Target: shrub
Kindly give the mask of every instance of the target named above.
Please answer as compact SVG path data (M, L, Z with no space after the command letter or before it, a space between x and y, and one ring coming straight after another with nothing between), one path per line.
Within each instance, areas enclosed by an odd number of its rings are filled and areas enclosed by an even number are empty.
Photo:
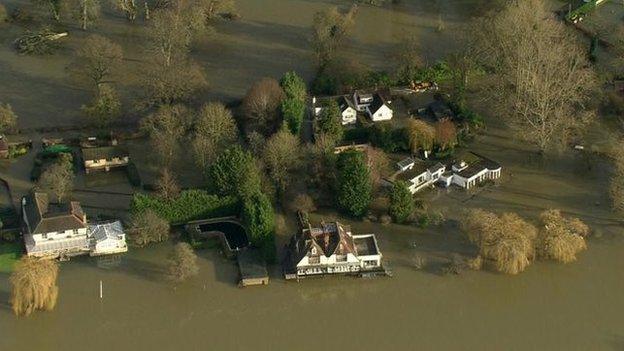
M0 4L0 25L3 23L8 21L8 16L7 11L4 5L2 4Z
M143 194L135 194L131 204L131 212L138 213L151 209L158 215L172 224L181 224L190 221L213 217L237 215L239 206L238 201L235 197L229 196L220 197L201 190L186 190L181 192L177 198L170 200L166 200L161 197Z
M128 233L130 242L137 247L143 247L153 243L161 242L169 238L169 223L150 208L140 212L134 213L131 219Z
M410 216L414 210L414 203L412 195L408 188L408 184L403 181L398 181L393 184L393 187L390 196L390 215L394 218L395 222L400 223L404 223Z
M390 123L376 123L370 130L369 135L371 144L384 150L385 152L390 153L405 151L410 151L410 143L409 136L405 128L398 128L394 129Z
M568 263L576 260L576 255L587 248L584 238L589 232L589 227L577 218L572 219L564 218L559 210L548 210L541 213L540 218L543 226L539 232L538 241L538 253L541 257L554 260L565 263Z
M175 282L182 282L193 276L197 275L199 272L199 268L197 262L197 256L193 250L192 246L189 243L181 242L174 246L174 248L169 258L168 263L167 275L169 279Z
M462 229L469 240L479 248L479 254L483 259L488 260L497 271L509 274L517 274L526 269L535 255L535 240L538 232L535 227L515 214L511 213L506 213L500 216L477 208L468 213L461 224Z

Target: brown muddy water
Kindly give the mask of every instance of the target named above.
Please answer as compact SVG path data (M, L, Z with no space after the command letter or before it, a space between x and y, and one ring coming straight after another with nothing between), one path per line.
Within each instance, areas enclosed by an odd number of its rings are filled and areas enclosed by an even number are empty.
M78 259L62 264L59 280L60 295L56 311L19 319L13 316L8 305L9 285L7 275L0 275L0 350L339 350L624 350L624 236L621 219L610 213L606 191L610 169L604 160L570 152L544 160L531 155L523 144L508 139L509 133L496 125L491 117L489 130L475 141L472 149L498 160L506 168L502 183L471 196L458 191L430 191L426 196L433 209L443 211L449 220L442 226L422 230L414 227L353 222L355 232L375 232L394 272L394 278L370 280L333 278L287 283L280 278L278 268L273 269L270 286L244 289L236 288L237 269L215 250L199 251L201 275L176 288L162 278L170 243L128 253L116 266L108 268L89 259ZM295 69L310 78L312 74L305 37L313 12L335 2L304 0L237 0L244 20L219 25L216 42L202 42L194 52L205 64L213 89L207 97L240 97L251 82L262 76L279 76L286 70ZM594 230L587 251L581 254L577 262L565 265L539 261L517 277L484 272L467 272L457 276L441 276L439 266L453 252L468 254L473 250L459 235L456 224L460 208L483 207L497 211L513 211L532 219L544 208L555 207L585 220ZM441 57L451 46L460 24L482 11L487 1L415 0L393 9L361 8L352 51L369 64L383 68L387 61L381 49L391 45L406 28L416 27L422 32L428 60ZM12 103L20 116L22 127L71 124L80 118L75 111L88 95L69 80L63 68L69 60L63 56L46 59L16 57L4 45L0 50L0 100ZM0 170L21 193L31 185L26 179L33 161L27 158L9 165L0 163ZM139 29L125 25L121 19L107 19L106 31L130 47ZM430 263L423 271L413 268L416 255L426 257ZM448 30L436 34L435 25L441 13ZM315 220L332 218L333 213L315 214ZM102 202L121 202L113 196L98 200ZM103 299L99 298L99 281L103 282ZM131 92L133 82L123 87Z

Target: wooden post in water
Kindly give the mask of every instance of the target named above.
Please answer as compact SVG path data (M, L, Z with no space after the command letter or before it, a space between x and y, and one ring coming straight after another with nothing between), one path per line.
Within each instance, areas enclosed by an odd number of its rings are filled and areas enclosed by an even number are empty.
M99 291L99 296L101 300L103 297L103 285L102 280L100 280Z

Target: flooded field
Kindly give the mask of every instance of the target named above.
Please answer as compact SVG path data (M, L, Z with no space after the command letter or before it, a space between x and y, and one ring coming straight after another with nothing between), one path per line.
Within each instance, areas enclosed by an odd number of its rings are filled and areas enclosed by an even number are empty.
M502 183L473 194L438 189L425 195L432 208L443 212L447 220L442 226L425 229L407 226L345 221L358 233L376 233L382 252L394 271L394 278L368 280L333 278L286 283L274 266L269 287L237 289L237 267L216 250L200 250L200 275L177 287L164 280L165 259L172 244L132 250L118 261L107 264L83 257L61 265L59 278L60 296L55 311L17 319L7 303L9 292L8 275L0 272L0 350L320 350L616 350L624 350L624 232L621 219L610 212L607 191L610 167L602 158L568 150L561 155L543 159L532 154L524 144L509 139L509 132L497 124L495 116L488 116L488 129L472 143L471 149L499 161L504 167ZM212 89L204 98L240 98L251 83L263 76L277 76L294 68L309 79L313 73L306 39L313 12L337 1L291 0L238 0L242 21L219 24L216 38L202 40L193 53L206 68ZM519 276L470 271L459 275L442 275L439 267L452 253L469 254L473 249L458 233L457 222L461 208L482 207L498 212L513 211L533 221L541 210L554 207L585 220L594 232L578 261L567 265L538 261ZM427 60L443 57L458 36L461 23L487 9L487 0L405 0L394 8L361 7L353 47L348 50L372 66L383 68L389 64L385 52L406 29L416 28L421 34ZM89 96L71 81L64 68L70 61L64 55L45 59L17 57L7 46L16 33L3 33L0 51L0 100L11 100L24 128L71 124L80 119L77 109ZM32 184L28 180L33 153L12 164L0 163L1 175L8 178L18 195L28 190ZM104 188L112 193L96 197L77 191L77 198L93 206L127 206L130 197L113 192L127 193L133 190L120 176L119 183ZM143 29L129 26L119 17L102 26L129 50L127 56L139 61L140 53L133 45ZM415 269L415 256L425 257L429 264L422 270ZM336 218L334 213L319 211L312 220ZM291 218L278 243L295 230ZM446 30L437 34L435 27L440 16L446 24ZM128 93L137 87L133 75L124 87ZM103 281L103 299L99 298L99 281ZM596 135L594 145L600 146L601 135ZM126 70L137 68L130 60Z

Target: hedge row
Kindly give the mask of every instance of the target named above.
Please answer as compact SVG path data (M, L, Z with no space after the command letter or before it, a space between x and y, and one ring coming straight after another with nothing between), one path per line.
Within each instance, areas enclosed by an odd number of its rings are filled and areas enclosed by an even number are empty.
M238 215L239 211L239 201L234 197L229 196L223 197L210 194L203 190L187 190L181 192L177 199L169 201L154 195L140 194L135 194L131 204L131 209L133 213L138 213L148 209L155 211L158 215L167 220L173 225L182 224L191 221L214 217Z

